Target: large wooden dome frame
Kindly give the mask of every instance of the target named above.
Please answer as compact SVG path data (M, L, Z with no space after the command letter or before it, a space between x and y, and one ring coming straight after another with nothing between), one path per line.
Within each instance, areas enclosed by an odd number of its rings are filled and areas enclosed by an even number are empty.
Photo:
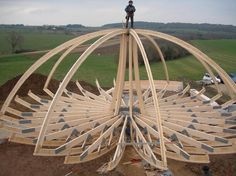
M209 154L223 154L236 153L236 139L235 120L236 112L225 112L225 109L236 101L236 86L223 69L201 51L189 44L175 37L155 31L136 29L108 29L80 36L57 47L46 54L34 63L24 74L17 83L2 106L1 113L1 127L11 133L10 141L24 144L35 145L34 155L47 156L65 156L65 163L71 164L85 162L99 157L111 151L115 151L113 156L104 168L104 171L110 171L117 166L123 155L127 143L133 146L139 155L151 165L162 170L167 170L167 158L186 162L201 163L209 163ZM203 101L198 98L205 92L204 88L195 96L187 96L190 86L188 85L183 91L171 96L164 97L169 81L168 71L162 51L154 38L160 38L179 45L193 55L204 67L214 80L218 93L208 101ZM77 80L76 84L83 95L68 91L66 87L81 65L95 49L114 37L120 37L120 51L117 75L114 87L109 90L105 90L96 82L100 95L96 95L84 89ZM44 91L50 96L46 99L29 91L28 96L38 103L34 104L30 103L15 95L26 79L43 64L57 54L63 52L63 53L52 68L44 87ZM53 93L48 88L51 78L61 62L75 49L85 42L93 39L97 39L76 61L62 81L57 91ZM140 36L151 42L160 56L166 76L166 88L159 92L155 86L148 59L143 45ZM230 96L231 100L220 106L212 106L211 103L222 96L219 86L215 79L214 72L220 75ZM141 90L138 61L138 49L141 51L148 77L150 88L145 90ZM128 94L123 92L127 60L129 64L129 89ZM10 106L13 101L31 110L25 113ZM123 95L129 98L128 102L124 102ZM134 96L138 97L136 102Z

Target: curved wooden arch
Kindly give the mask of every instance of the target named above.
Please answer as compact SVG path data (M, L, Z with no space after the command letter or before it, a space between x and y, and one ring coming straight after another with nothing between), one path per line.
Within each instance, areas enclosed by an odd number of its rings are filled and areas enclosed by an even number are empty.
M166 77L166 80L169 85L169 80L170 82L169 77L168 69L166 64L165 59L161 50L159 46L155 40L149 36L148 35L144 35L144 37L148 39L153 45L157 51L163 64L164 69Z
M223 69L215 63L215 62L202 52L193 46L184 41L172 36L162 33L154 31L144 30L138 29L136 30L138 34L144 34L148 35L153 36L167 40L176 44L186 49L187 50L196 57L199 61L201 60L208 64L210 66L220 75L222 79L225 83L228 89L231 94L231 97L234 98L236 97L236 86L234 83ZM213 74L212 77L212 78L216 84L217 85L216 81L213 79L215 78Z
M55 95L53 98L52 102L44 119L41 130L40 131L37 143L35 149L35 153L38 153L40 148L42 147L43 142L44 138L48 123L50 119L50 115L51 115L55 107L57 102L64 91L67 85L71 79L72 77L79 67L87 58L95 49L109 39L121 34L127 33L127 31L122 29L123 30L116 30L109 33L99 39L86 50L75 63L65 77Z
M130 33L134 38L135 39L137 44L138 44L140 50L144 61L147 72L150 85L151 91L152 92L154 105L157 122L159 134L160 144L161 152L161 156L163 163L163 167L166 168L167 168L167 160L165 152L166 149L165 148L163 137L163 132L161 122L161 116L159 107L159 103L158 101L156 92L153 77L151 71L151 70L147 56L145 50L141 41L139 37L135 31L136 30L131 29L130 32Z
M68 54L69 54L77 47L81 44L83 43L81 42L82 43L72 45L70 48L66 50L67 51L63 53L63 54L57 61L54 65L49 74L45 83L44 88L45 89L47 89L50 81L54 73L61 62L65 59ZM87 40L88 39L84 40L87 41Z
M215 76L211 69L205 62L200 59L198 60L210 75L213 79L213 81L215 85L218 92L219 93L221 93L221 91L218 85L218 83L215 78ZM151 41L154 45L156 48L155 44L157 43L149 36L147 35L145 35L149 37L149 40L153 40L154 41ZM197 57L196 54L195 56L193 52L192 54L196 57ZM157 45L158 48L156 49L159 50L161 49L157 49L159 48ZM165 69L165 73L166 71L168 69ZM166 67L165 65L164 67Z
M53 75L61 62L65 59L67 55L71 53L75 49L84 43L90 40L98 37L103 35L105 34L100 34L102 35L93 36L85 38L84 40L78 43L73 44L70 48L63 53L63 54L57 61L54 65L49 74L45 83L44 88L45 89L49 88L48 87L48 85Z
M222 95L218 94L208 101L203 101L201 97L205 91L204 87L196 96L185 96L191 86L186 87L183 91L171 96L164 97L165 90L158 91L155 87L153 77L145 49L138 35L142 35L154 45L162 60L167 80L169 80L168 72L164 58L159 47L152 37L161 38L177 44L191 52L212 76L213 70L218 72L224 81L233 98L236 93L235 86L223 70L199 50L184 41L163 33L145 30L111 29L84 35L63 44L46 54L30 67L15 86L5 102L1 112L2 128L11 132L10 141L32 145L36 145L34 155L47 156L66 156L65 163L69 164L86 162L104 155L116 147L113 159L102 169L106 172L113 169L117 166L125 151L125 144L128 138L139 155L150 164L155 167L163 170L167 170L167 157L184 162L209 163L209 154L221 154L236 153L236 141L235 137L236 131L232 128L236 127L236 123L234 119L236 112L228 113L222 111L236 101L236 99L232 99L221 106L209 105ZM98 89L101 95L96 95L84 89L77 80L76 84L82 95L71 92L65 88L80 66L94 50L108 40L120 35L120 54L115 87L107 91L103 90L97 80ZM33 104L15 95L17 91L27 78L39 67L57 53L65 50L51 70L44 87L46 89L51 78L58 65L71 51L84 42L97 37L101 37L82 54L74 64L64 78L56 93L50 93L51 97L47 99L41 98L31 92L27 93L29 97L38 103ZM138 49L141 51L148 77L150 88L146 91L141 90L138 63ZM127 59L129 64L129 93L123 91ZM13 97L15 102L31 110L26 113L8 106L13 99ZM135 80L137 100L134 103L134 93L133 82ZM128 96L129 100L125 103L124 96ZM155 154L161 155L161 160L157 158ZM130 134L125 133L129 130Z
M19 89L22 85L29 77L32 73L36 71L40 66L51 58L55 55L67 48L71 46L75 43L79 43L89 40L98 36L104 35L110 32L116 30L110 29L106 30L105 30L92 33L76 38L69 41L57 47L49 52L43 56L38 60L24 73L20 79L16 84L9 95L8 96L3 105L1 109L1 112L4 114L6 110L13 98L16 94Z
M142 34L140 34L146 37L154 46L158 52L160 56L162 63L163 63L166 77L166 79L169 83L168 79L169 80L168 70L166 65L165 60L161 51L159 47L155 41L153 41L155 40L148 35ZM212 78L217 90L219 94L221 94L221 90L218 85L218 83L215 78L215 76L210 67L205 62L200 59L197 60L203 65L203 66L210 75ZM197 58L199 57L194 54L194 53L190 53L192 54Z

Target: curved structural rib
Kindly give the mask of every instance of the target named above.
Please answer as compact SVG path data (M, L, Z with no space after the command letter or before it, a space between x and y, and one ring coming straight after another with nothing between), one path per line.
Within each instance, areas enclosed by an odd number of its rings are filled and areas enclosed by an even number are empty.
M153 38L147 35L144 35L145 37L146 38L151 42L156 49L158 53L163 64L164 69L166 77L166 80L169 85L169 75L167 67L165 60L165 59L162 52L160 48Z
M64 91L67 85L79 67L87 58L95 49L109 39L121 34L126 33L126 30L116 30L109 33L98 40L87 49L80 57L72 67L65 77L55 95L51 103L42 125L42 127L40 131L39 136L35 149L35 153L39 152L39 150L42 146L45 134L50 117L57 103L57 102Z
M212 67L221 77L224 81L227 86L228 89L231 94L232 98L235 98L236 96L236 86L232 80L230 78L226 72L211 59L209 57L199 50L186 42L175 37L169 35L154 31L144 30L138 29L136 30L138 34L141 34L153 36L167 40L176 44L184 48L196 57L199 61L203 61ZM215 78L212 74L212 78L214 79Z
M67 48L71 46L75 43L78 43L78 46L80 43L84 43L84 42L102 35L104 35L114 30L110 29L107 29L109 30L100 31L85 35L71 40L57 47L46 54L38 60L24 73L11 92L8 96L1 109L1 112L4 114L6 110L13 98L16 94L19 89L22 85L29 77L32 73L36 71L40 66L51 58L55 55Z
M46 54L28 69L15 86L2 107L1 122L1 128L12 133L9 141L27 144L36 145L34 155L49 156L65 156L65 163L69 164L86 162L102 156L109 152L115 151L112 160L100 170L106 172L112 170L118 165L125 153L125 144L130 143L141 157L153 166L163 170L167 169L167 158L186 162L203 163L209 163L209 154L223 154L236 153L236 122L235 118L236 112L225 112L226 108L236 102L236 86L224 71L208 57L196 48L185 42L169 35L153 31L143 30L111 29L84 35L63 44ZM222 77L233 99L220 106L212 103L221 97L220 92L209 100L201 100L206 89L204 88L192 96L187 95L190 88L189 84L183 91L170 96L165 95L166 87L160 91L154 84L153 77L147 56L139 35L143 36L151 42L161 57L167 81L169 83L169 75L164 57L153 37L157 37L174 43L184 48L194 55L207 71L213 76L214 70ZM96 95L84 89L78 80L75 84L81 92L81 95L65 89L75 73L92 52L105 42L114 37L120 37L120 53L115 87L105 91L96 80L96 84L100 94ZM53 67L44 86L45 91L49 93L51 97L43 98L29 91L28 96L31 98L25 99L15 95L19 88L34 71L51 58L62 51L64 51ZM90 46L75 62L64 78L55 94L49 92L47 88L50 81L59 64L77 47L86 41L99 37L99 39ZM141 53L147 73L150 89L141 89L138 61L138 48ZM129 66L129 87L128 92L124 91L124 86L127 62ZM13 108L9 106L13 100L18 105L28 108L27 112L22 111L17 107ZM28 100L33 98L34 104ZM156 156L160 154L160 159Z
M159 103L157 97L156 91L153 78L150 67L148 59L145 51L141 41L136 32L134 31L136 30L131 29L130 32L131 35L133 36L137 43L139 47L144 61L148 76L150 85L153 98L154 105L156 118L157 118L157 124L159 132L160 145L162 161L164 162L163 165L164 168L168 167L167 166L167 162L165 150L166 150L165 147L163 139L163 132L161 122L161 116L159 107Z

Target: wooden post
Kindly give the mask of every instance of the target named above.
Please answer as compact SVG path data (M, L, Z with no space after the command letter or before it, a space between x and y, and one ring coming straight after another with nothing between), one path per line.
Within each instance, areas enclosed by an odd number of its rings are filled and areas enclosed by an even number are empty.
M126 39L128 39L127 35L123 35L124 39L123 47L122 51L121 55L122 53L122 64L121 71L120 75L121 74L119 82L118 89L117 96L117 100L115 108L115 113L113 114L117 115L119 111L121 105L121 101L123 93L124 84L125 80L126 65L127 55L127 46L128 40Z
M137 44L135 40L133 38L133 57L134 67L135 83L136 90L138 98L138 104L140 111L140 112L144 114L145 113L144 106L143 98L142 94L141 85L139 72L138 57L138 53Z
M114 81L114 89L115 87L113 94L112 102L111 103L110 110L113 111L115 110L115 106L117 101L117 96L120 83L121 77L121 72L123 64L123 54L124 50L123 52L124 46L123 48L124 44L124 36L123 34L120 38L120 43L119 58L118 63L117 74L116 81Z
M133 101L134 103L133 98L133 52L132 48L133 42L132 44L133 39L132 41L132 37L133 36L129 35L129 112L130 116L133 116Z

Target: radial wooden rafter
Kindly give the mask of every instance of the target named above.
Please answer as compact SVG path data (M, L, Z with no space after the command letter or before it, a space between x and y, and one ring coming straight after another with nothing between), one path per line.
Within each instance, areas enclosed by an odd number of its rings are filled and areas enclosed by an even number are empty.
M131 143L139 155L151 165L162 170L167 169L167 158L188 162L205 163L209 162L209 154L215 154L236 153L235 127L236 123L235 118L236 112L228 113L224 109L236 101L236 86L223 69L222 69L206 55L191 45L179 39L169 35L153 31L145 30L109 29L81 36L65 43L52 50L41 58L26 71L10 93L1 110L2 128L11 132L10 141L27 144L35 145L35 155L48 156L65 156L65 163L82 163L99 157L115 149L114 155L104 168L104 172L114 169L121 159L125 150L126 143ZM221 97L221 93L217 83L214 79L218 92L210 101L203 101L199 98L205 91L204 87L196 96L186 96L190 88L189 85L181 92L174 95L165 97L166 89L158 91L154 84L153 78L147 56L139 35L143 36L153 44L162 61L168 86L169 80L169 75L163 54L153 37L157 37L174 43L190 51L210 74L214 78L214 71L221 76L232 99L228 102L220 106L211 106L211 103ZM83 95L66 90L66 86L80 66L94 50L110 39L120 36L120 53L116 81L113 88L107 91L102 89L96 79L96 84L100 94L96 95L84 89L77 80L76 85ZM28 96L38 103L33 104L17 96L15 94L28 77L44 63L63 50L64 52L52 68L44 87L45 92L50 96L46 99L29 91ZM77 47L85 42L99 37L76 61L62 81L57 91L53 93L48 88L51 79L59 64ZM150 88L146 90L141 90L138 62L138 48L142 55L149 80ZM126 65L126 59L129 64L129 94L123 93ZM29 109L27 112L23 112L9 105L13 101ZM124 101L123 96L128 96L129 102ZM133 88L133 79L135 84L136 89ZM138 97L134 102L134 95Z

